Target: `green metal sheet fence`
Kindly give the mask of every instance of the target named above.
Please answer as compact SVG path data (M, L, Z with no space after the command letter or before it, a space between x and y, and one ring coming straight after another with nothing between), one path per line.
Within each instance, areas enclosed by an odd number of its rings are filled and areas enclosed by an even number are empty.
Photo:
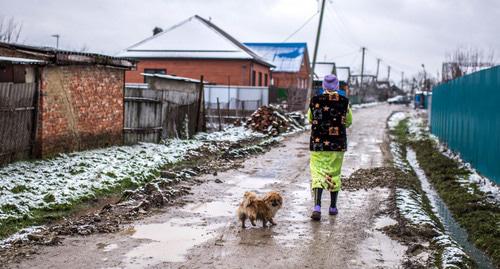
M433 91L431 118L431 130L439 139L447 144L450 149L460 153L463 159L470 163L482 174L500 184L500 65L492 68L467 75L436 87Z

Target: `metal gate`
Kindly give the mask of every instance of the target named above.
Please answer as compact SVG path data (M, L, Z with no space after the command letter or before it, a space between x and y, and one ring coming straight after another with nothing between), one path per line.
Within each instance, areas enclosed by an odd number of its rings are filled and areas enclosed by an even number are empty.
M36 124L37 102L37 83L0 83L0 164L8 163L20 159L28 158L32 156L33 149L35 141Z

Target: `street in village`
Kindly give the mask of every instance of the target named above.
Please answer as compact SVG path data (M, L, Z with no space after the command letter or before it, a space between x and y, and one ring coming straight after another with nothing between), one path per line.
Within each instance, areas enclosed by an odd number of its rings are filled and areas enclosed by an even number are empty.
M498 0L421 2L384 0L379 1L293 0L208 1L182 0L120 1L0 0L0 209L0 268L18 269L261 268L317 268L500 269L500 108L500 62L497 56L500 43L496 29L500 7ZM241 218L250 218L242 228ZM258 225L249 225L255 217Z
M382 227L396 223L387 215L389 188L378 188L355 191L342 191L339 198L339 215L330 217L325 211L321 222L311 222L309 215L312 204L310 189L308 131L288 137L265 154L255 156L243 161L243 167L214 175L200 175L201 184L193 188L192 193L181 198L182 204L169 207L145 219L126 226L120 232L112 234L95 234L84 237L72 236L65 239L62 245L43 248L40 252L16 265L12 268L215 268L396 268L401 266L407 248L380 231ZM405 106L392 106L383 104L354 110L354 122L349 132L349 146L342 174L346 177L359 168L386 166L389 156L384 153L383 147L388 147L386 121L393 111L404 110ZM274 189L284 195L284 206L275 219L278 225L267 228L258 227L241 229L235 212L244 192L252 189L261 194ZM324 201L327 205L329 197L325 196Z

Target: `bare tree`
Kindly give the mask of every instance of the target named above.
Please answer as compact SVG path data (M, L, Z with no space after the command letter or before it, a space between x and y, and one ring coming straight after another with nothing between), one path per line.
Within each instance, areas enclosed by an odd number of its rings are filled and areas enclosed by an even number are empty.
M447 81L453 79L478 71L485 68L491 67L495 65L494 60L494 50L490 50L486 52L482 49L471 47L459 47L453 52L446 54L446 62L443 63L443 67L442 74L443 81Z
M5 17L1 17L0 20L0 42L13 43L17 43L20 37L23 28L23 24L18 22L12 17L9 18Z

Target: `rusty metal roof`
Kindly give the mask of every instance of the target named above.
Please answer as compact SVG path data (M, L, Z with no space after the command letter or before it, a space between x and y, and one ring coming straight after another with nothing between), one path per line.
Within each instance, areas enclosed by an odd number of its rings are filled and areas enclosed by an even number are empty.
M0 43L0 47L9 49L33 56L30 60L41 60L46 61L47 64L66 65L79 64L88 64L103 65L129 69L135 67L136 60L126 58L86 52L78 52L65 50L61 50L49 47L41 47L17 44Z

